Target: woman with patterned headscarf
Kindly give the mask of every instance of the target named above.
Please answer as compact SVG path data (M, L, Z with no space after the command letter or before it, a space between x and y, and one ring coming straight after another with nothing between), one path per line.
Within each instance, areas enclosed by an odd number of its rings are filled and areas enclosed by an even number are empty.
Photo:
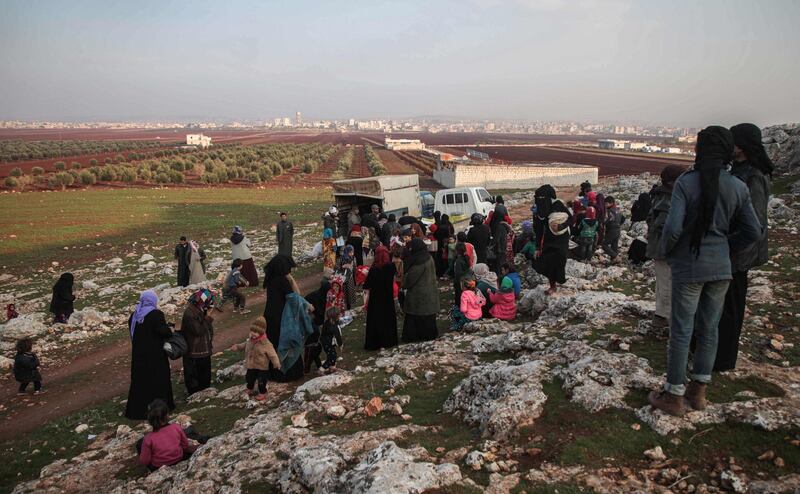
M211 380L211 363L213 332L213 319L209 313L214 307L214 293L206 289L195 291L190 297L182 318L181 331L187 343L187 351L183 357L184 379L188 396L209 387Z

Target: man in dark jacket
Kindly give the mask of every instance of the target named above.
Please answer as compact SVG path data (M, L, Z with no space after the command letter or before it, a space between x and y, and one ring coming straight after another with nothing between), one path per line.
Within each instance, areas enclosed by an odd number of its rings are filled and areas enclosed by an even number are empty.
M189 263L188 263L190 248L187 238L181 235L179 243L175 248L174 253L174 258L178 261L177 276L177 282L178 286L185 287L189 285L190 276Z
M383 225L382 229L382 233L381 237L382 241L386 239L384 244L388 249L390 240L396 230L399 229L399 224L397 223L395 214L388 214L388 221Z
M740 124L731 128L735 145L731 174L746 184L749 191L754 211L764 230L763 237L753 244L738 252L731 252L732 279L727 292L719 327L719 338L714 370L719 371L731 370L735 368L738 355L739 339L744 318L748 285L748 270L767 263L768 255L767 207L771 190L771 177L774 166L763 148L760 129L753 124Z
M209 290L200 290L191 296L182 318L181 331L187 343L187 353L183 356L184 378L188 396L209 387L211 380L211 363L213 332L213 320L208 313L213 307L213 296Z
M467 233L467 242L471 243L475 250L477 261L477 263L487 263L487 253L491 235L489 226L483 222L482 214L474 213L471 217L470 223L471 227Z
M276 226L276 240L278 244L278 254L284 255L290 258L293 258L293 238L294 230L292 222L288 220L288 216L286 212L280 212L280 220Z
M621 235L621 227L625 219L617 207L615 200L611 195L604 199L606 209L605 228L605 234L602 243L602 247L605 253L610 257L612 261L615 261L619 254L619 242Z

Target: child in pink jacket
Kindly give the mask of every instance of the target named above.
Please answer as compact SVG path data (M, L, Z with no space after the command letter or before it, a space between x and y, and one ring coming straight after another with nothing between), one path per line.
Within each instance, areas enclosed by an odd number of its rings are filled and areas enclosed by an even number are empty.
M489 289L489 298L493 305L489 310L490 314L497 319L506 320L515 320L517 311L516 300L513 285L513 281L508 277L504 277L501 283L500 292L495 292Z
M471 321L479 320L482 316L482 307L486 304L486 300L481 292L476 289L476 280L468 280L464 282L464 290L461 295L460 304L460 309L464 316Z

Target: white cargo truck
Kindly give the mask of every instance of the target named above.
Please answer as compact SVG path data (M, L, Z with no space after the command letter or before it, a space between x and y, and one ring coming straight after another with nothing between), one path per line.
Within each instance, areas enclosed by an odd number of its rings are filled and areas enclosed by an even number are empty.
M417 175L382 175L373 177L333 181L332 185L335 202L340 214L340 218L345 218L352 208L357 208L362 215L369 212L371 205L376 204L387 214L394 214L398 218L407 215L418 217L421 215L419 180Z

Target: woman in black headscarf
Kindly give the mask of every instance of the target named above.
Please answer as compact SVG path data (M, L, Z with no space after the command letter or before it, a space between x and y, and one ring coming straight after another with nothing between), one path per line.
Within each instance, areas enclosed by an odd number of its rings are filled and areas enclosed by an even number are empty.
M263 285L266 291L267 299L264 312L264 317L267 322L267 336L276 350L279 346L281 331L281 322L287 294L298 291L296 283L290 274L292 269L296 266L293 260L285 255L278 254L270 260L264 268L265 279ZM295 365L288 369L274 369L270 363L270 379L282 382L291 381L303 377L303 359L296 359Z
M631 211L631 222L645 221L651 208L651 197L649 193L641 193L632 206Z
M763 237L754 244L740 251L731 253L731 262L732 278L727 292L720 322L717 352L714 367L714 371L727 371L735 368L738 355L739 339L744 318L748 285L748 270L767 263L768 257L768 233L765 227ZM755 213L762 226L767 226L767 210L771 187L771 177L775 167L763 148L761 130L755 124L743 123L730 128L734 141L734 159L730 173L745 183L749 189L752 203Z
M74 311L74 302L76 298L73 293L74 276L70 273L63 273L53 287L52 297L50 307L50 312L54 314L54 323L67 323L70 316Z
M436 323L436 315L439 310L439 294L434 263L422 239L416 238L410 242L410 257L404 264L404 272L403 287L406 292L403 310L405 314L402 333L403 342L414 342L435 339L438 335Z
M437 276L442 277L447 270L447 262L445 259L446 252L448 247L448 240L455 232L454 227L450 221L449 215L445 214L440 216L434 236L437 241L437 250L435 256Z
M551 185L547 184L536 189L534 198L536 209L533 226L539 245L532 264L533 268L548 279L550 286L546 293L549 295L555 292L557 283L562 284L566 282L565 273L565 267L569 249L569 228L572 223L572 217L566 205L557 198L555 190Z

